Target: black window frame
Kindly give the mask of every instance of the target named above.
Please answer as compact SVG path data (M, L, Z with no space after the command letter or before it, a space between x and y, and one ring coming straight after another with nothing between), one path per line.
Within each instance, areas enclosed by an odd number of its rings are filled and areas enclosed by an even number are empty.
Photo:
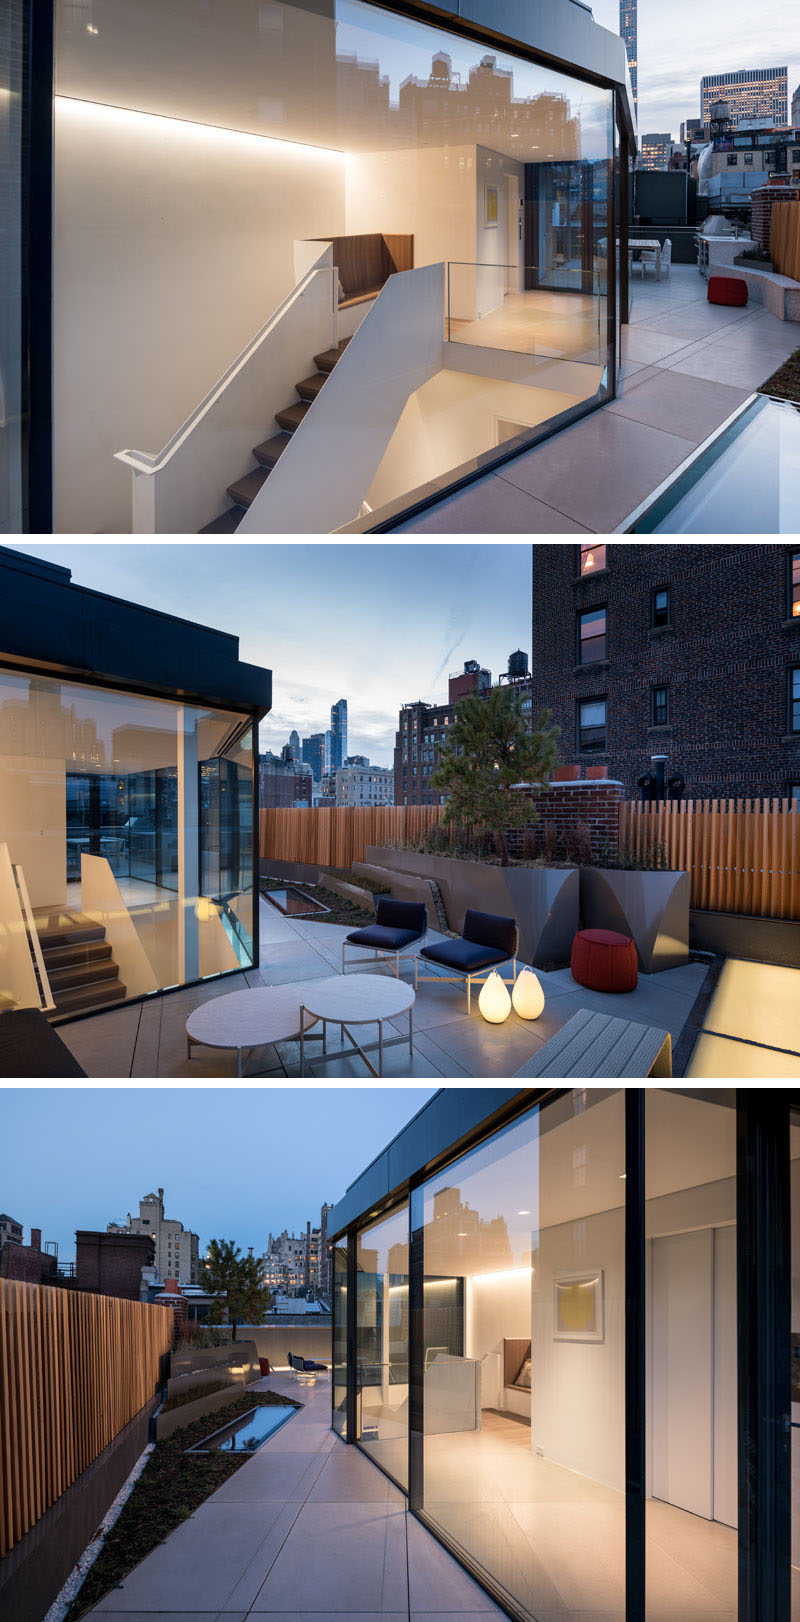
M786 560L786 617L791 620L796 619L800 624L800 548L792 547L787 551ZM797 613L795 613L795 604L797 608Z
M608 550L605 542L599 545L579 543L578 548L578 574L580 578L589 578L609 568L608 555ZM602 561L595 563L588 569L584 569L584 560L586 553L602 553Z
M788 666L787 676L787 732L793 736L800 736L800 663Z
M671 587L668 582L651 589L650 608L650 623L651 629L660 629L671 625ZM663 592L666 596L666 604L665 617L661 618L660 611L657 607L657 599Z
M576 748L578 753L590 753L594 754L607 752L608 743L608 703L606 695L584 696L576 700ZM589 704L602 704L604 708L603 734L602 741L594 742L583 742L583 730L599 730L598 728L590 729L584 729L581 722L581 714L583 707Z
M607 658L608 630L608 613L606 604L598 604L578 610L576 628L576 664L583 667L604 662ZM599 614L603 614L602 645L602 652L590 658L583 658L583 649L584 639L582 633L583 621ZM585 640L599 640L599 635Z
M651 686L650 724L654 727L667 726L671 723L671 700L670 687L668 683L656 683ZM659 714L659 695L663 695L663 714Z

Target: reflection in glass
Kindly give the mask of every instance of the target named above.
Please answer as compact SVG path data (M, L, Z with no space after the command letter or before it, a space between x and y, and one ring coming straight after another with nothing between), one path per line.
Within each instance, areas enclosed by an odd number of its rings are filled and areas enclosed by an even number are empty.
M414 1246L421 1242L424 1259L423 1434L423 1509L426 1516L503 1589L513 1603L529 1618L581 1615L621 1622L625 1615L625 1430L624 1379L625 1267L624 1094L617 1091L575 1089L556 1102L533 1110L433 1178L413 1195Z
M583 664L604 660L606 652L606 608L598 608L579 614L579 662Z
M190 706L53 679L0 671L0 848L25 879L58 1017L251 964L253 953L253 890L252 727L232 712ZM216 821L206 815L202 785L209 773L220 772L225 789ZM18 972L14 984L0 986L0 994L21 1006L34 1006ZM82 932L80 961L62 949L77 926ZM2 916L0 927L17 928L12 918ZM4 911L16 905L9 886ZM212 864L214 882L206 886Z
M691 1622L707 1622L708 1613L736 1617L738 1600L736 1170L735 1090L721 1089L704 1097L651 1088L645 1094L646 1149L645 1168L648 1322L646 1567L648 1615L659 1619L667 1613Z
M357 1235L357 1323L356 1338L358 1417L358 1438L362 1447L404 1488L408 1486L409 1361L408 1206L406 1202L384 1220Z

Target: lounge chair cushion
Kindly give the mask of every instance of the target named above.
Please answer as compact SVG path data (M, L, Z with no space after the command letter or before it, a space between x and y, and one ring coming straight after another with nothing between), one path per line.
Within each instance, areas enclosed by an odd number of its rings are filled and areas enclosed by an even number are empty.
M456 970L465 975L472 974L506 961L511 954L505 950L464 939L446 940L446 941L422 948L420 956L436 964Z
M405 928L392 928L376 923L350 933L345 939L349 943L375 949L389 951L397 951L420 938L422 931Z
M388 897L380 897L376 904L376 924L390 928L409 930L419 935L425 934L427 926L427 910L424 903L415 903Z
M490 915L475 911L466 910L462 932L464 940L502 951L504 957L512 957L517 953L518 933L515 919L496 915Z

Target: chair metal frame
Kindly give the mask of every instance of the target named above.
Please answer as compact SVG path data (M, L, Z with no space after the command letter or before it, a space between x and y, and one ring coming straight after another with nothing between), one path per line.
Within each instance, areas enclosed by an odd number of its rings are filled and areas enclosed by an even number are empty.
M441 965L441 969L448 972L425 974L419 974L419 957L415 957L415 970L414 987L416 992L420 979L423 983L436 981L451 982L466 985L467 1007L467 1015L471 1014L471 989L473 981L481 985L494 972L498 972L510 963L512 967L512 979L507 981L504 974L499 975L506 985L513 987L517 977L517 953L481 970L449 972L453 970L453 965ZM429 959L422 959L426 967L438 967Z
M375 965L379 959L385 961L397 978L401 978L400 971L400 959L418 951L427 943L427 925L423 934L405 946L394 951L381 948L363 948L357 944L350 950L367 952L365 956L350 959L350 966ZM345 957L346 949L350 943L345 939L342 943L342 975L346 975L347 969Z

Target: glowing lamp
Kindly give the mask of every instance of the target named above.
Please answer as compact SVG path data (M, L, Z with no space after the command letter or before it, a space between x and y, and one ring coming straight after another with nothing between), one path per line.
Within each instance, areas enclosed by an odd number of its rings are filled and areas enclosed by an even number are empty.
M513 987L512 1002L515 1012L525 1019L537 1019L544 1009L545 999L543 990L536 974L530 968L524 968L518 976Z
M481 1015L490 1023L500 1024L506 1020L511 1010L511 998L504 982L496 970L492 972L484 983L479 996L478 1004Z

